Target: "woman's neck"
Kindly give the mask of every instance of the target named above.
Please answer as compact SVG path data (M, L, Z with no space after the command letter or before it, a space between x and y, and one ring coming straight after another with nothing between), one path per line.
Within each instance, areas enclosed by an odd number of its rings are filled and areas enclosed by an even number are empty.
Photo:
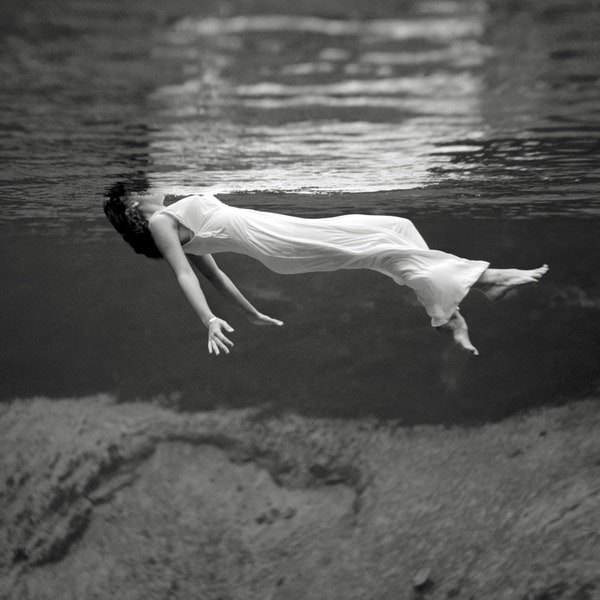
M144 217L144 218L148 219L158 210L162 209L164 206L162 197L157 195L143 195L135 198L136 201L139 202L138 208Z

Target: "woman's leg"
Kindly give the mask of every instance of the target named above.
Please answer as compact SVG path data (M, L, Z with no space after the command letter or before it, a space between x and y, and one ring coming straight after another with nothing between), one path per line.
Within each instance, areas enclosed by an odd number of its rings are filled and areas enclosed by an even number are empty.
M437 327L437 330L449 332L452 336L456 344L466 351L476 356L480 355L479 352L472 344L469 337L467 324L457 308L450 318L444 325Z
M473 287L487 296L490 300L497 300L505 296L507 293L516 288L531 283L537 283L545 274L549 270L548 265L544 264L543 266L532 270L508 269L494 269L488 268L475 283Z
M370 268L391 277L397 284L411 287L431 318L432 327L451 332L455 342L462 348L477 356L478 352L469 339L467 323L458 311L458 305L473 286L492 300L501 298L513 289L522 285L539 281L548 270L547 265L531 270L507 269L490 269L488 262L467 260L442 252L430 249L412 222L408 219L386 216L362 216L348 215L348 219L352 221L359 216L364 225L369 224L379 229L388 230L400 235L398 246L391 248L386 244L393 240L382 240L381 248L376 248L367 261L357 262L353 268Z
M412 288L432 319L432 325L439 330L449 332L459 347L475 355L480 354L470 341L467 324L458 310L458 306L471 287L485 294L491 300L498 300L515 288L532 283L537 283L549 269L547 265L531 270L509 269L490 269L487 263L479 261L469 261L434 251L424 252L415 251L412 256L400 259L398 255L392 260L387 262L386 268L381 271L391 276L400 284Z
M492 300L498 300L517 287L531 283L537 283L548 270L548 265L531 270L509 269L486 269L472 287L479 290ZM449 321L436 329L451 333L455 342L463 349L475 355L479 354L478 350L471 343L466 322L457 309L452 315Z
M414 224L409 219L401 217L386 215L349 214L340 216L333 218L339 223L358 227L357 236L362 232L374 233L380 230L392 232L393 234L401 236L401 240L404 244L413 248L424 249L428 249L428 245ZM393 243L393 239L387 239Z
M442 327L452 318L461 302L475 283L489 267L489 263L482 261L473 261L457 257L440 251L415 249L411 250L395 249L386 254L376 269L391 277L397 284L406 286L412 289L430 317L432 327Z
M393 216L378 215L372 217L371 223L377 226L394 232L400 235L408 241L414 248L423 249L429 249L428 245L412 221L406 218Z

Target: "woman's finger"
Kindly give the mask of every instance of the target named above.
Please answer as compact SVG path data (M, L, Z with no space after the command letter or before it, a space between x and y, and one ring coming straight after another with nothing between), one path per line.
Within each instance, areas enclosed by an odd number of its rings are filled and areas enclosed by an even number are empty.
M264 318L264 320L268 322L270 324L274 324L280 326L284 325L283 324L283 321L270 317L269 317L265 315Z
M219 342L224 342L231 345L232 346L234 345L232 341L227 338L221 331L216 331L213 335L214 339L221 341Z
M219 355L222 351L229 355L229 347L234 347L234 343L222 332L225 330L232 333L234 330L227 322L221 319L217 319L214 327L209 328L209 335L208 348L209 354Z
M218 344L223 350L226 354L229 354L230 352L228 347L220 340L218 340Z
M219 355L220 353L219 348L220 348L229 355L229 349L226 345L223 340L215 336L212 337L209 343L209 352L214 352L214 354ZM226 341L233 346L233 343L229 340Z
M234 343L225 336L224 335L218 339L221 339L219 340L227 344L232 347L234 346Z

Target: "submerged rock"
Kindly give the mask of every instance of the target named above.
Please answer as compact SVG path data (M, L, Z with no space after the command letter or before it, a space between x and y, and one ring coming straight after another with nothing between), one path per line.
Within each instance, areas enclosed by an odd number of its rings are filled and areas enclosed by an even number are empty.
M412 581L412 592L430 598L532 598L561 589L562 597L593 598L600 588L595 557L600 554L600 533L594 525L600 506L600 413L594 400L538 412L478 428L414 427L362 427L361 421L305 419L297 416L259 417L251 411L228 411L191 415L177 414L148 403L118 404L106 396L83 399L16 401L0 409L0 480L5 482L0 494L0 596L12 600L67 598L214 598L343 599L386 598Z
M431 577L431 569L427 567L419 570L412 579L413 587L416 591L422 591L429 587L433 584Z

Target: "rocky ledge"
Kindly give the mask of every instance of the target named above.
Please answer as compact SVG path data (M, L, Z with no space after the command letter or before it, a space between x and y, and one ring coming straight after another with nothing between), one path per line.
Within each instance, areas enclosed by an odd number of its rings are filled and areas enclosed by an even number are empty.
M18 400L0 407L0 596L9 599L236 599L324 600L431 598L554 600L564 598L583 600L600 597L600 408L596 399L545 409L478 428L406 427L373 421L314 420L293 415L272 417L252 411L225 411L190 415L175 413L150 403L119 404L107 396L70 400Z

